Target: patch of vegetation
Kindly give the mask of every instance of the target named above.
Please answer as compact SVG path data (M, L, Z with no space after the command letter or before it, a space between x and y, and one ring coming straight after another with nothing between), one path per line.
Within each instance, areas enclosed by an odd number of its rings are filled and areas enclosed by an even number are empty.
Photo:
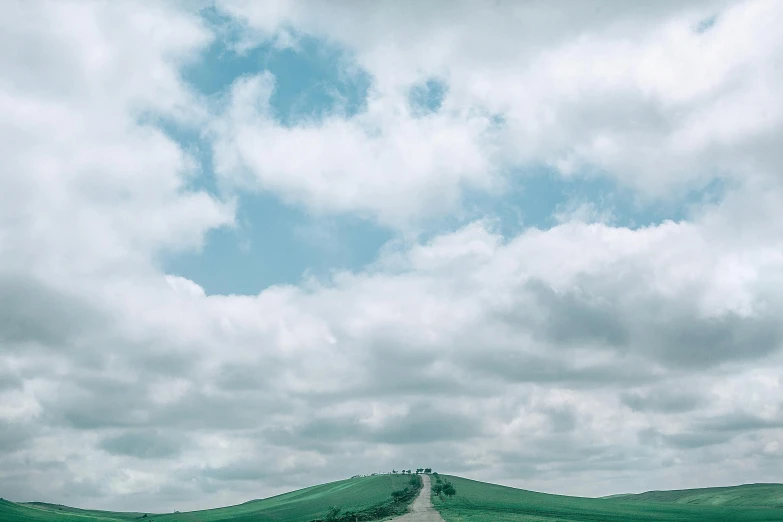
M344 510L339 506L333 506L329 508L325 517L311 520L314 522L353 522L381 520L387 518L404 514L407 510L408 505L415 499L421 489L423 483L421 478L415 475L410 477L406 484L403 488L395 490L391 492L391 498L362 510L355 511L351 510Z
M783 509L742 506L689 505L643 501L629 501L613 498L595 499L554 495L489 484L456 477L442 475L442 483L451 482L459 492L452 500L433 495L433 503L446 522L556 522L625 522L629 521L648 522L762 522L783 521Z
M449 498L453 497L456 493L456 489L452 483L448 481L444 481L438 476L435 483L431 485L432 494L437 496L442 499L442 494Z

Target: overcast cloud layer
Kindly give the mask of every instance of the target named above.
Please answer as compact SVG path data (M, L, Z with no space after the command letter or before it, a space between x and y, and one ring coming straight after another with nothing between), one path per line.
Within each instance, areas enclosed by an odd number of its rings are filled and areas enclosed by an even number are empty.
M0 388L0 497L122 510L186 510L236 503L359 473L430 465L440 471L541 491L584 495L778 481L783 463L783 266L783 3L773 0L668 2L328 2L83 2L18 0L0 16ZM321 218L350 215L392 231L394 237L369 265L242 295L208 295L198 282L164 271L162 257L173 252L198 254L213 229L236 226L240 195L260 193ZM368 75L367 97L355 113L339 108L283 123L270 107L277 80L262 64L210 97L183 76L221 38L240 55L264 44L296 52L305 37L342 49L342 75ZM532 168L547 168L566 179L607 179L640 202L678 201L718 183L721 197L694 199L681 218L639 227L623 227L593 194L577 194L553 215L556 225L507 234L493 211L443 231L444 219L466 215L471 197L502 198ZM443 92L439 103L422 107L412 95L435 86ZM199 136L209 155L181 143L172 128ZM196 183L206 176L218 190Z

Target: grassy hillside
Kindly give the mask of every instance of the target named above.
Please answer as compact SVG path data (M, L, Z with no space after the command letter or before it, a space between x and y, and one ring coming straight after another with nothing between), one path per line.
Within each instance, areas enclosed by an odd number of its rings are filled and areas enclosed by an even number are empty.
M112 512L96 510L89 510L70 507L61 505L38 502L23 503L23 506L34 508L46 512L55 512L61 515L63 514L76 515L83 518L92 518L104 520L132 520L143 517L143 513L137 512Z
M734 506L687 505L638 501L627 501L623 499L595 499L544 494L469 480L457 477L441 475L455 486L457 493L452 499L433 498L433 504L447 522L556 522L625 522L629 521L650 522L762 522L783 522L783 509Z
M406 486L411 476L395 475L380 475L339 481L307 488L265 499L252 501L234 506L200 511L165 514L149 514L147 518L141 518L143 513L119 513L83 510L48 504L16 504L0 500L0 522L38 521L43 522L96 522L100 521L177 522L260 522L264 521L287 522L303 522L324 517L331 506L339 506L344 511L359 511L389 501L393 492Z
M7 522L39 521L44 522L74 522L123 521L132 520L143 515L139 513L119 513L84 510L48 504L35 503L27 504L17 504L0 499L0 521Z
M654 491L638 494L616 495L609 498L616 500L652 502L663 502L680 504L726 506L750 506L783 508L783 484L751 484L738 486L664 491Z
M456 487L457 495L450 499L433 498L433 502L447 522L599 522L686 522L783 522L783 485L766 484L674 491L659 491L597 499L572 497L539 493L442 475ZM389 501L392 492L404 488L411 477L402 475L381 475L373 477L356 478L316 486L269 498L228 507L194 512L159 514L125 513L85 510L43 503L16 504L0 500L0 522L179 522L304 522L325 517L330 506L340 506L343 511L360 511Z

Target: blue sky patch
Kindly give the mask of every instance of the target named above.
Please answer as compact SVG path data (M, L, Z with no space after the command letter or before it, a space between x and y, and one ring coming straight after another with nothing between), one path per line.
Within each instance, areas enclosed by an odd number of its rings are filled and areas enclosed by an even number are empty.
M442 104L448 89L445 83L434 78L430 78L425 82L413 86L410 90L409 97L409 101L411 108L413 114L422 115L438 111Z
M236 227L216 229L209 232L204 249L200 252L191 252L169 255L162 262L166 271L192 280L203 286L207 294L255 294L272 285L300 283L304 275L326 280L333 271L353 269L367 265L375 259L378 251L392 236L390 232L367 221L349 216L325 217L312 216L300 210L283 204L272 194L242 194L239 199Z
M701 20L696 24L695 31L698 33L704 33L708 31L713 27L714 27L717 21L717 15L712 15Z
M342 49L322 39L293 33L294 46L282 48L273 41L262 42L257 46L237 53L236 48L237 34L227 38L217 38L202 55L201 59L187 67L183 74L183 78L204 95L217 95L226 91L234 80L244 75L253 75L267 70L275 77L275 88L270 101L274 117L284 125L289 126L301 121L317 120L334 113L349 117L361 111L366 105L367 94L370 87L370 77L366 72L355 66L352 57ZM203 11L205 18L220 32L237 31L236 27L226 22L212 7Z

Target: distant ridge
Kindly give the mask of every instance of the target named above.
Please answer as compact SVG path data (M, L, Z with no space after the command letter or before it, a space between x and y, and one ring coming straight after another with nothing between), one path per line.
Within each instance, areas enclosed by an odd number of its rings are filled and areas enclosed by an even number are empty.
M769 483L754 483L735 486L673 490L657 490L636 494L624 494L607 496L601 498L614 500L669 503L695 505L730 506L765 507L783 508L783 484Z

